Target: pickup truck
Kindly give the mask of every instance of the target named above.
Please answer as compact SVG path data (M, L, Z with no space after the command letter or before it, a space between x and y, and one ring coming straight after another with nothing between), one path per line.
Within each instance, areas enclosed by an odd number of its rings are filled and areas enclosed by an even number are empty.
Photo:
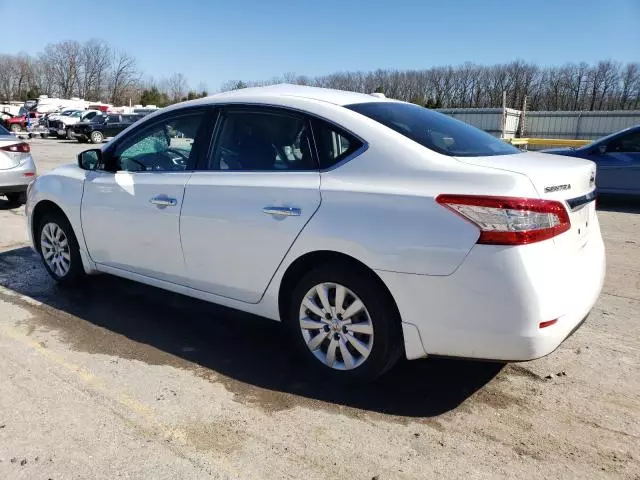
M97 110L77 110L65 115L64 113L56 116L48 121L48 125L49 135L56 136L59 138L66 138L72 141L73 137L73 126L78 123L92 120L96 115L100 115L101 112Z
M5 120L5 124L7 129L8 129L13 133L17 133L27 128L27 115L28 115L32 124L36 123L41 114L37 112L29 112L22 115L12 117Z
M109 114L107 115L96 115L88 122L80 122L73 126L72 136L82 143L88 142L98 144L102 143L106 137L113 137L143 117L143 115L129 114Z

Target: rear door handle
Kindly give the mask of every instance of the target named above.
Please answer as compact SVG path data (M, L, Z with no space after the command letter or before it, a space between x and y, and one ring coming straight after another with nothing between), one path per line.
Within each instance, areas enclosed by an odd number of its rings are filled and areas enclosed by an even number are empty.
M157 196L150 199L150 203L160 207L175 206L177 205L177 200L174 198L170 198L166 196Z
M286 207L268 206L263 208L263 213L275 216L301 216L301 209L294 207Z

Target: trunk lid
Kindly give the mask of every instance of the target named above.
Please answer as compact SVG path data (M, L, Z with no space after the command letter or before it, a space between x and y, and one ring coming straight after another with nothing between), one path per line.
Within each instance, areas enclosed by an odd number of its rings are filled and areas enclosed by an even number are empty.
M572 249L585 247L595 219L595 183L596 167L594 162L578 158L534 152L524 152L520 154L479 157L456 157L460 162L522 174L528 177L541 198L545 199L563 201L567 207L571 222L571 230L560 236L556 241Z
M557 200L567 200L585 195L593 191L595 187L595 177L596 167L593 162L579 158L533 152L524 152L520 154L479 157L455 157L461 162L523 174L529 178L541 198Z

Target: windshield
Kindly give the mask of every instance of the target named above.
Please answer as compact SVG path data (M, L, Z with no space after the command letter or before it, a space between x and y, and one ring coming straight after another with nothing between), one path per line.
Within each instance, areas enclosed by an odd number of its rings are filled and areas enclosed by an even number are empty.
M370 118L388 127L431 150L435 151L444 155L464 157L506 155L521 153L518 149L487 133L470 125L434 111L414 104L395 102L369 102L365 103L348 105L347 108Z
M82 111L75 111L77 112L73 112L70 116L74 118L76 117L80 117L82 115Z

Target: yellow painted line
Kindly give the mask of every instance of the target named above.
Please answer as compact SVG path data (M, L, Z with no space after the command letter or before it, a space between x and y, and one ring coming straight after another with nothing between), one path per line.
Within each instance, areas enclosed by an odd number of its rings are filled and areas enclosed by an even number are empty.
M505 139L503 140L514 145L537 145L560 146L569 146L578 147L583 146L594 142L591 140L557 139L541 138L528 138L517 138Z
M166 427L154 414L154 409L148 404L139 401L124 393L114 393L112 389L107 387L106 383L88 369L80 365L67 361L64 356L51 350L17 330L0 323L0 334L15 341L33 350L54 364L65 369L92 389L107 398L114 400L123 407L142 417L166 438L186 438L183 429ZM232 474L237 477L242 477L239 471L224 459L217 456L210 458L218 468L228 475ZM14 297L35 306L44 306L41 302L15 292L4 287L0 286L0 294L10 297ZM138 424L137 426L143 430L153 433L151 429ZM169 449L173 447L168 445Z

